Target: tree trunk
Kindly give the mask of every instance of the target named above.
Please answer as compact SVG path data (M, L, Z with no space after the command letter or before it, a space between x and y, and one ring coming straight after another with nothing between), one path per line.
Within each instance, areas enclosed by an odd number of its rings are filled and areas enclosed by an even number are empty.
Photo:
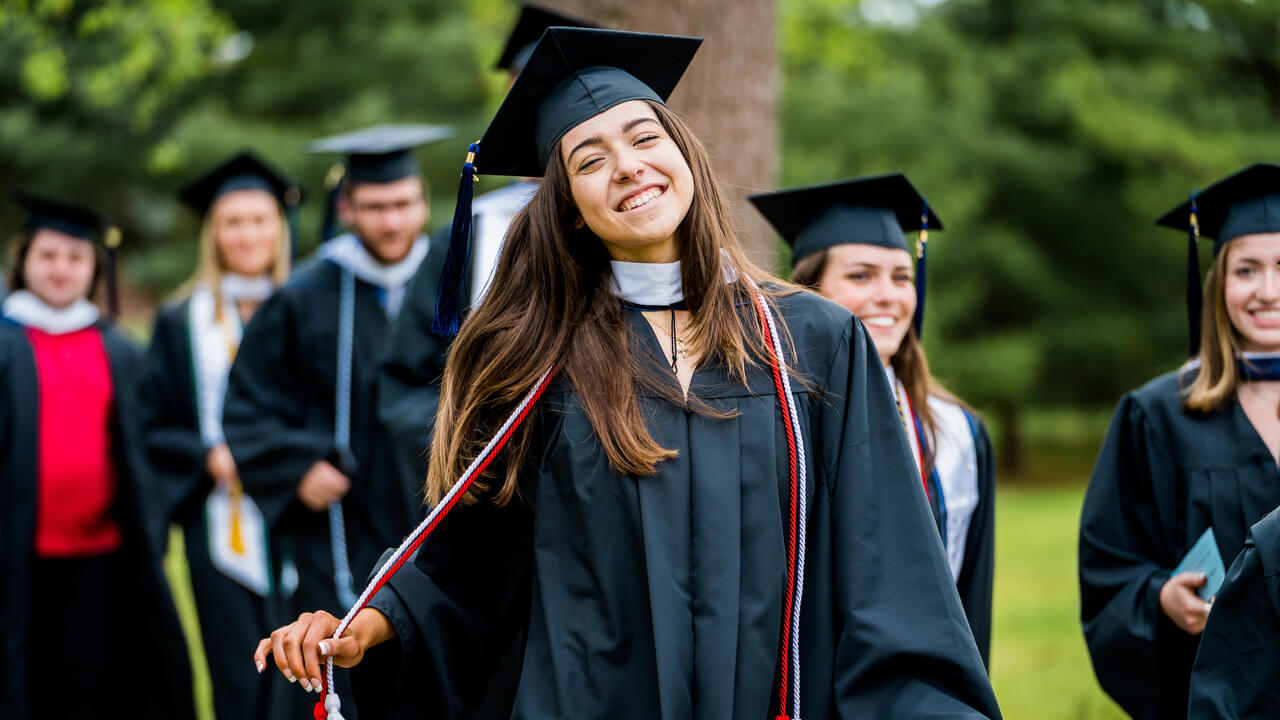
M767 268L777 268L779 259L773 233L745 199L748 194L775 188L778 163L778 127L777 114L779 91L775 0L671 0L661 3L636 3L631 0L548 0L545 4L606 27L636 31L697 35L706 39L669 105L687 119L710 152L719 181L732 204L744 246L754 260Z

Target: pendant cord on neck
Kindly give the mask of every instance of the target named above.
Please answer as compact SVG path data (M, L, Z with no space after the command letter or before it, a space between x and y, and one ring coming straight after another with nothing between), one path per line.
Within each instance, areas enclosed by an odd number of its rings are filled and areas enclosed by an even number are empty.
M675 308L671 307L670 313L671 355L671 366L674 373L678 374L677 342L676 329L676 321Z

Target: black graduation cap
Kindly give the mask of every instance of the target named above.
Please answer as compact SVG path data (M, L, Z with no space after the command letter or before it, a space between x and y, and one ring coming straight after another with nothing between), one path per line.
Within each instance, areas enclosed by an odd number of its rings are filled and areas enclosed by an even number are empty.
M916 281L917 289L917 305L914 322L917 333L921 333L926 289L927 234L929 230L943 230L942 222L929 206L926 200L903 173L892 173L770 193L752 195L748 198L793 249L793 262L836 245L852 243L865 244L910 251L904 233L918 231Z
M24 228L30 234L42 229L50 229L90 242L96 242L106 250L106 267L103 273L107 279L108 307L112 315L118 314L118 295L114 254L122 239L122 234L108 215L91 207L67 201L45 194L17 188L13 194L15 201L27 212Z
M248 150L243 150L184 185L179 191L180 200L201 215L205 214L218 198L227 193L239 190L260 190L272 194L285 208L300 204L304 195L298 184Z
M701 38L587 28L550 27L543 34L480 142L475 164L476 173L532 177L544 175L547 160L559 139L573 127L619 104L633 100L649 100L664 103L676 87L701 43Z
M19 189L14 191L14 199L25 211L27 215L23 228L30 233L47 228L75 237L100 244L111 250L120 245L120 233L109 216L91 207L67 201L37 192Z
M562 136L577 125L626 101L648 100L664 104L674 90L701 43L702 38L587 28L551 27L544 32L480 141L470 146L461 181L448 252L439 283L433 331L442 336L455 335L461 320L461 281L468 261L472 214L471 207L474 175L485 174L537 177L544 174L548 158Z
M419 174L419 167L411 151L418 146L450 137L454 134L451 126L410 124L384 124L336 136L314 140L307 146L310 153L340 153L346 155L346 176L348 182L382 184Z
M497 69L504 70L517 75L527 63L537 42L547 28L555 26L592 28L597 25L533 3L525 3L517 20L509 35L503 51L496 65Z
M1188 237L1187 306L1190 355L1196 355L1199 349L1202 296L1197 241L1201 236L1213 239L1215 256L1231 240L1247 234L1280 232L1280 165L1269 163L1256 163L1214 183L1202 191L1193 191L1188 200L1170 210L1157 219L1156 225L1186 232Z

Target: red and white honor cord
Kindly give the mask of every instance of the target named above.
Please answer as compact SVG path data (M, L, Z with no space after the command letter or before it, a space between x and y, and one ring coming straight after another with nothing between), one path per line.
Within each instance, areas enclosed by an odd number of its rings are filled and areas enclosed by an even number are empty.
M790 501L787 536L788 582L786 592L780 653L779 720L800 720L800 677L799 626L804 583L807 501L805 449L797 410L786 366L785 356L771 307L759 290L753 287L756 307L771 356L775 386L780 408L783 412L785 433L787 438L790 488Z
M468 490L527 417L530 411L548 386L553 376L553 369L548 368L538 381L448 492L421 523L417 526L378 570L342 620L331 637L336 640L343 635L357 614L421 545ZM340 712L341 702L336 692L333 661L331 657L326 660L325 683L314 711L315 720L345 720Z
M807 510L805 454L799 418L786 369L785 358L772 310L761 293L753 286L756 308L771 359L776 391L784 417L784 427L788 445L790 500L787 536L787 561L788 579L782 627L779 720L800 720L800 698L799 622L804 582L805 534ZM469 466L458 481L377 571L332 635L333 639L340 639L358 613L421 545L463 496L523 422L552 379L554 369L548 369ZM325 683L314 713L315 720L344 720L335 684L333 659L326 659ZM791 714L786 714L789 698Z

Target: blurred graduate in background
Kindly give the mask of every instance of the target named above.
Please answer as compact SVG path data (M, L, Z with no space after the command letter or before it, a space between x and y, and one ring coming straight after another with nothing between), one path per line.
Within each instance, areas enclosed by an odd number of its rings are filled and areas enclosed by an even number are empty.
M354 602L354 591L384 549L399 542L423 515L421 480L408 473L375 411L378 363L390 325L400 309L409 280L429 249L423 232L429 212L425 187L412 148L450 136L449 128L435 126L389 124L311 143L312 151L345 154L345 181L338 199L339 216L351 231L330 240L255 312L246 329L230 373L223 415L223 428L239 478L271 529L272 552L297 568L297 586L291 606L341 613ZM305 690L315 689L314 678L292 678Z
M121 236L106 217L87 207L26 192L17 194L27 219L14 253L10 293L3 302L0 323L0 511L0 620L5 628L0 645L0 693L5 717L21 720L68 720L107 716L178 720L194 717L190 666L177 615L161 567L161 551L149 529L149 483L136 394L141 358L137 349L90 301L101 280L107 280L110 308L115 311L113 251Z
M863 321L886 371L922 483L974 638L985 664L989 667L994 549L994 458L987 429L975 412L933 378L920 339L924 307L927 232L942 230L942 223L904 174L892 174L756 195L749 198L792 248L792 281L816 291L846 307ZM918 231L919 276L904 233Z
M1183 368L1160 376L1121 398L1098 456L1083 505L1079 542L1079 570L1083 629L1097 677L1103 689L1135 719L1181 717L1187 713L1188 685L1200 637L1210 612L1215 572L1244 549L1247 529L1280 503L1277 463L1280 448L1280 166L1258 163L1221 180L1159 218L1159 225L1188 233L1188 303L1192 358ZM1215 256L1202 292L1195 245L1200 236L1214 239ZM1192 549L1207 550L1195 553L1193 567L1182 563Z
M267 529L260 508L244 493L237 467L225 441L221 420L227 376L247 323L257 309L288 278L292 232L288 220L302 199L297 184L247 150L225 160L182 187L178 197L201 219L198 268L173 305L161 311L155 321L140 391L147 452L152 466L158 537L163 541L170 521L182 525L187 562L212 685L214 710L218 718L272 718L269 683L288 687L283 677L261 678L242 655L268 628L268 602L279 590L280 569L271 567Z

